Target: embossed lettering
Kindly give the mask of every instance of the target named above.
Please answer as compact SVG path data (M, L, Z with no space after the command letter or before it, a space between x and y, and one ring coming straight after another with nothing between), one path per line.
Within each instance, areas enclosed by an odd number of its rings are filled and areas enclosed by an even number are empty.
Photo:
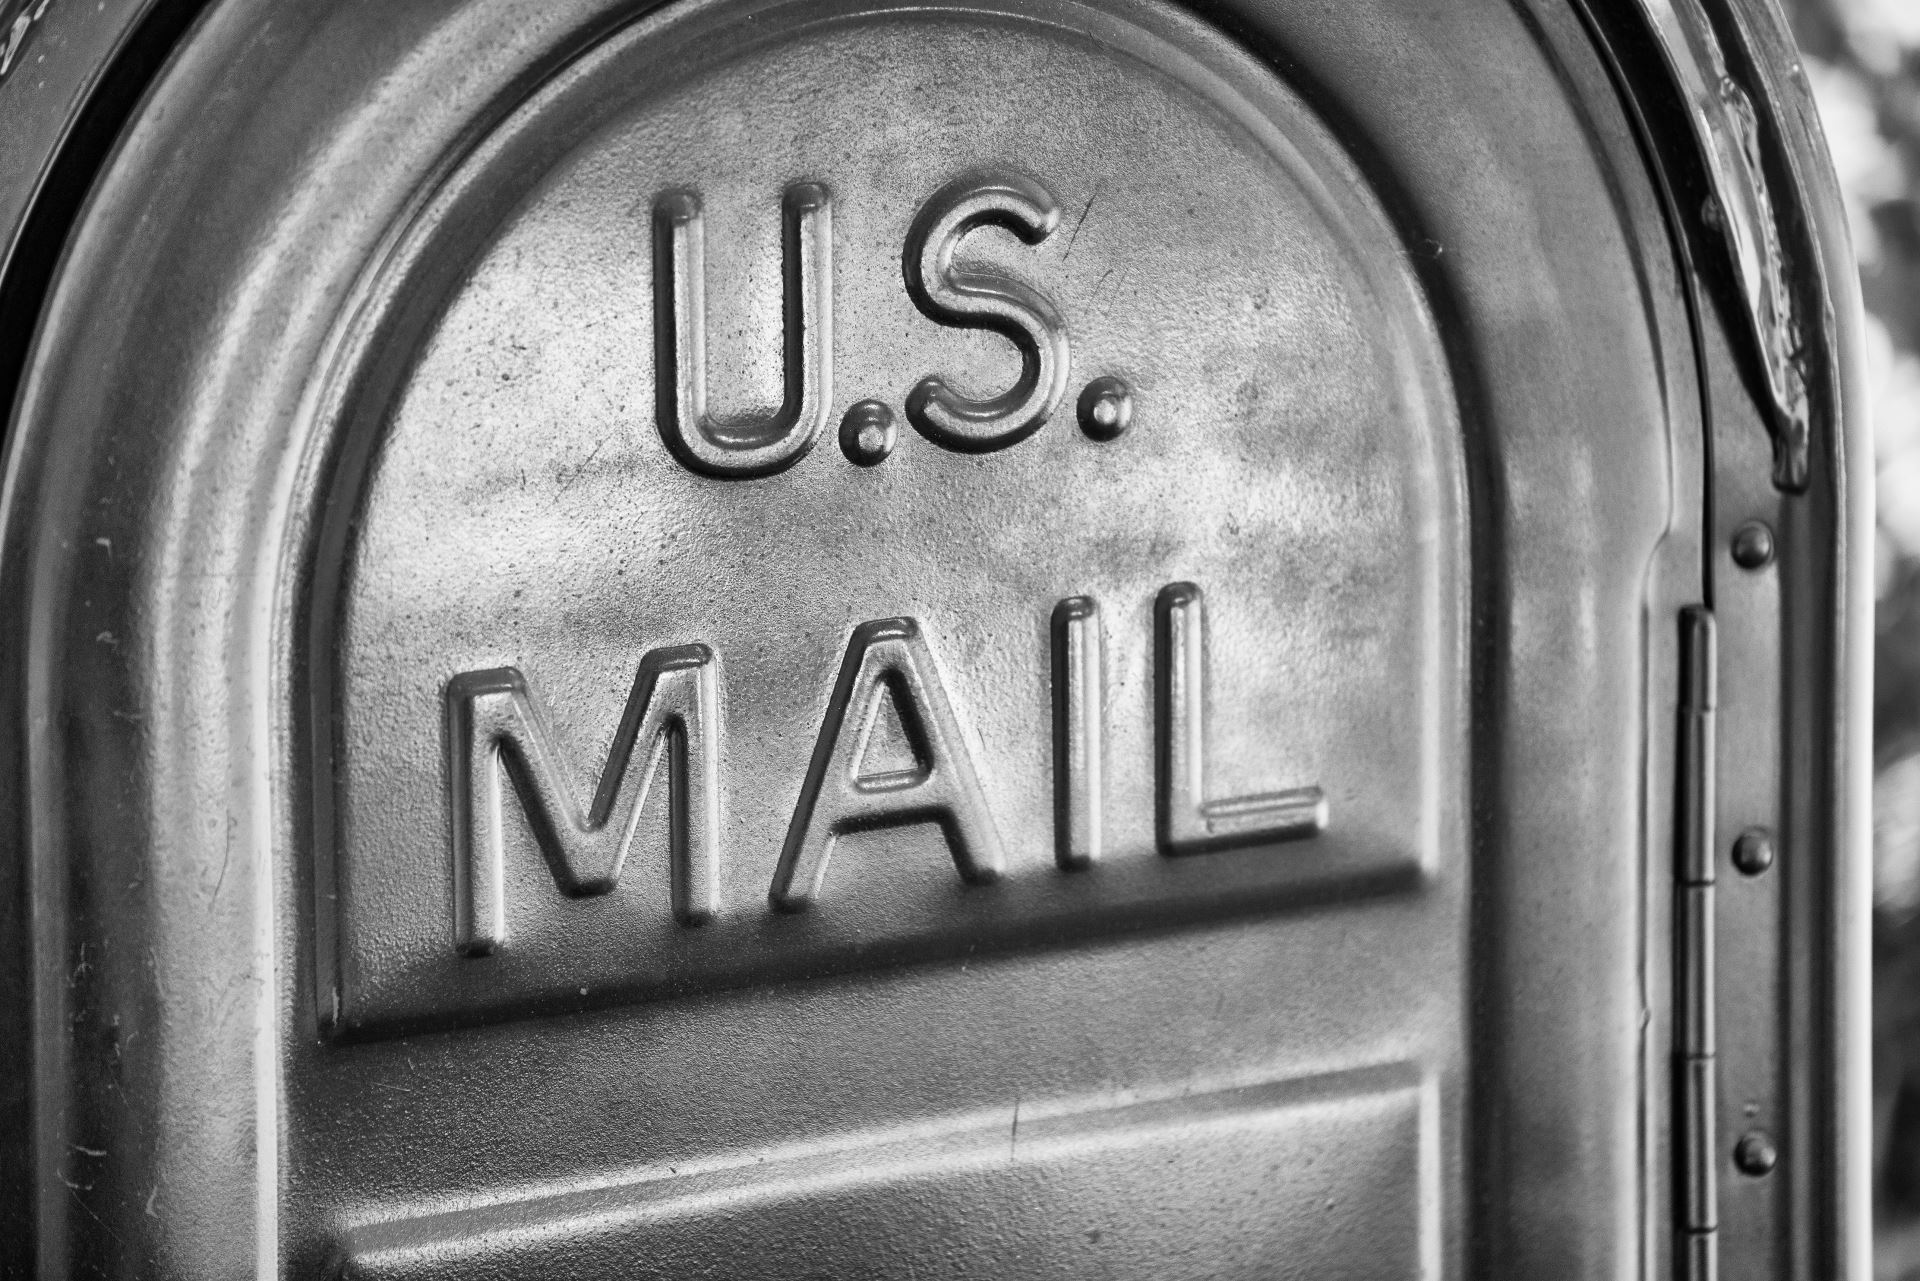
M784 469L809 452L830 414L832 248L830 195L822 185L804 183L788 188L783 204L784 356L785 400L770 420L711 417L707 403L704 226L700 200L693 192L675 191L660 197L655 210L655 301L657 416L662 439L685 466L711 476L737 478L761 476Z
M582 815L543 715L519 670L502 668L456 675L447 688L448 741L458 947L472 956L490 954L505 942L504 803L510 778L558 886L572 896L604 894L615 887L659 768L664 760L668 776L669 854L672 912L683 924L697 924L712 915L716 897L718 808L716 693L713 654L703 645L653 650L641 663L596 794Z
M1060 867L1071 870L1088 867L1100 857L1102 843L1104 724L1103 644L1098 603L1089 597L1074 597L1059 602L1052 615L1052 640L1056 859Z
M1323 830L1329 818L1323 789L1313 786L1220 800L1206 799L1205 730L1206 726L1205 631L1201 590L1190 582L1165 586L1157 601L1158 706L1157 710L1158 840L1163 854L1180 855L1307 837Z
M849 833L923 823L939 823L961 877L974 884L995 881L1005 866L1003 853L962 735L920 629L912 619L898 618L864 623L852 634L791 823L769 897L776 906L790 911L805 908L818 896L836 839ZM897 717L894 751L882 749L890 717Z
M1022 353L1022 375L1010 390L985 400L964 398L936 374L923 378L906 401L909 421L933 442L958 451L985 452L1011 445L1033 433L1055 412L1065 395L1069 366L1069 346L1065 327L1053 305L1033 288L995 272L956 267L954 253L972 231L991 224L1005 227L1029 243L1043 242L1059 224L1059 207L1049 192L1028 177L1006 174L973 174L950 183L926 202L905 245L904 266L908 290L924 314L945 324L994 329L1011 339Z

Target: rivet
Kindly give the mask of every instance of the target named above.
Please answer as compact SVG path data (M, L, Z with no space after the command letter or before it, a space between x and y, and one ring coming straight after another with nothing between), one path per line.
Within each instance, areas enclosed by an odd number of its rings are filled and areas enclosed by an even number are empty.
M1133 406L1133 397L1129 385L1119 377L1105 376L1089 382L1078 400L1078 414L1081 427L1088 437L1098 441L1111 441L1124 433L1130 423Z
M1735 1166L1743 1173L1753 1177L1762 1177L1772 1172L1777 1164L1778 1156L1777 1150L1771 1137L1763 1130L1757 1128L1747 1132L1737 1143L1734 1155Z
M1732 850L1732 861L1737 870L1747 876L1757 876L1769 870L1774 861L1775 853L1771 834L1766 829L1757 827L1746 830L1737 839Z
M1771 563L1775 553L1774 535L1770 527L1763 522L1755 520L1741 525L1733 535L1731 550L1735 563L1744 569L1757 570Z
M852 405L846 412L840 424L839 439L843 452L849 460L863 467L872 467L885 460L896 446L897 434L893 409L887 404L877 400L863 400Z

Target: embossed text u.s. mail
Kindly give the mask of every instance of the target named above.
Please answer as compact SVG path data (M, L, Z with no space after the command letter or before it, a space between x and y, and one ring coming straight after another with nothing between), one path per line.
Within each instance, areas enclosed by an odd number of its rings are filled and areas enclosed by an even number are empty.
M715 913L714 869L723 856L717 811L724 746L714 722L716 656L702 646L650 652L643 661L591 804L579 805L558 768L544 712L517 670L462 673L447 686L451 828L457 885L453 939L462 950L481 957L506 944L504 882L506 797L518 797L559 891L577 897L609 893L618 885L640 813L652 795L665 807L673 916L686 927L703 924ZM1006 865L994 819L931 651L914 619L896 618L863 623L851 635L767 898L775 908L800 911L824 896L833 844L845 834L916 824L938 826L962 882L985 886L999 879ZM1324 790L1311 784L1262 795L1207 797L1205 635L1200 588L1179 582L1159 593L1158 846L1168 856L1267 844L1314 835L1328 823ZM1099 682L1100 614L1096 601L1081 597L1062 601L1054 613L1057 858L1062 870L1086 870L1101 857L1104 689ZM897 724L906 759L876 770L866 763L877 726Z
M704 644L650 651L642 660L598 787L586 805L572 796L541 707L519 670L461 672L446 686L448 799L456 886L451 938L461 951L483 957L508 944L505 913L506 805L516 797L560 892L577 898L615 889L649 796L665 809L665 844L674 918L697 927L716 912L715 870L723 856L719 810L724 743L714 712L720 664ZM933 654L913 618L862 622L852 632L767 898L775 909L801 911L823 896L834 843L845 834L919 824L938 827L962 882L985 886L999 879L1005 864L996 825ZM785 195L786 404L764 422L717 422L707 409L704 239L700 199L686 190L667 193L656 203L660 432L678 461L714 477L748 479L788 467L812 448L831 400L831 195L821 183L801 183ZM1020 382L995 397L969 400L929 373L907 399L909 418L932 442L967 453L1005 449L1047 424L1064 397L1070 350L1064 324L1046 299L1019 281L955 267L955 251L970 230L997 222L1036 242L1058 226L1058 205L1041 184L1014 174L974 174L955 179L926 203L905 250L907 284L920 308L941 322L994 328L1014 339L1024 359ZM1205 635L1200 588L1177 582L1158 599L1157 845L1170 856L1312 836L1327 823L1327 800L1318 785L1227 799L1206 797ZM1085 870L1100 856L1104 739L1100 609L1093 598L1076 596L1053 610L1058 866ZM883 716L898 725L911 764L877 772L866 767L868 741Z
M1451 742L1463 715L1464 485L1445 360L1392 226L1330 134L1256 64L1143 78L1114 70L1125 49L1005 12L959 20L876 14L779 42L715 49L647 84L582 72L578 129L533 113L462 162L395 253L363 339L393 352L351 396L311 607L317 1002L323 1026L345 1036L674 999L866 969L917 983L920 964L1101 942L1137 929L1256 929L1260 917L1416 889L1437 866L1466 778ZM901 81L882 54L897 40L914 58L970 70L953 81ZM798 66L867 68L784 94ZM853 138L814 126L856 116L880 125Z

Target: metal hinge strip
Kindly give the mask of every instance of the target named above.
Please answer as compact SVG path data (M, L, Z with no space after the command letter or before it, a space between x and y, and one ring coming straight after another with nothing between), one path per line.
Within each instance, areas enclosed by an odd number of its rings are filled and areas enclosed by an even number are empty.
M1689 606L1681 612L1681 671L1679 695L1679 777L1676 801L1676 981L1674 1041L1678 1166L1679 1270L1682 1281L1716 1281L1718 1227L1715 966L1715 797L1714 793L1717 660L1714 617L1705 606Z

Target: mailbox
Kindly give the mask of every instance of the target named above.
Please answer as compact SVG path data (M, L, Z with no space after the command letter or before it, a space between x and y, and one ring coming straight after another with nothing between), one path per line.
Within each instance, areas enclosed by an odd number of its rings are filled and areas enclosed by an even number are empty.
M0 38L0 388L9 398L0 522L1 1273L25 1277L766 1277L1865 1278L1864 689L1871 520L1855 291L1831 172L1784 24L1768 0L1346 0L404 0L15 0Z

